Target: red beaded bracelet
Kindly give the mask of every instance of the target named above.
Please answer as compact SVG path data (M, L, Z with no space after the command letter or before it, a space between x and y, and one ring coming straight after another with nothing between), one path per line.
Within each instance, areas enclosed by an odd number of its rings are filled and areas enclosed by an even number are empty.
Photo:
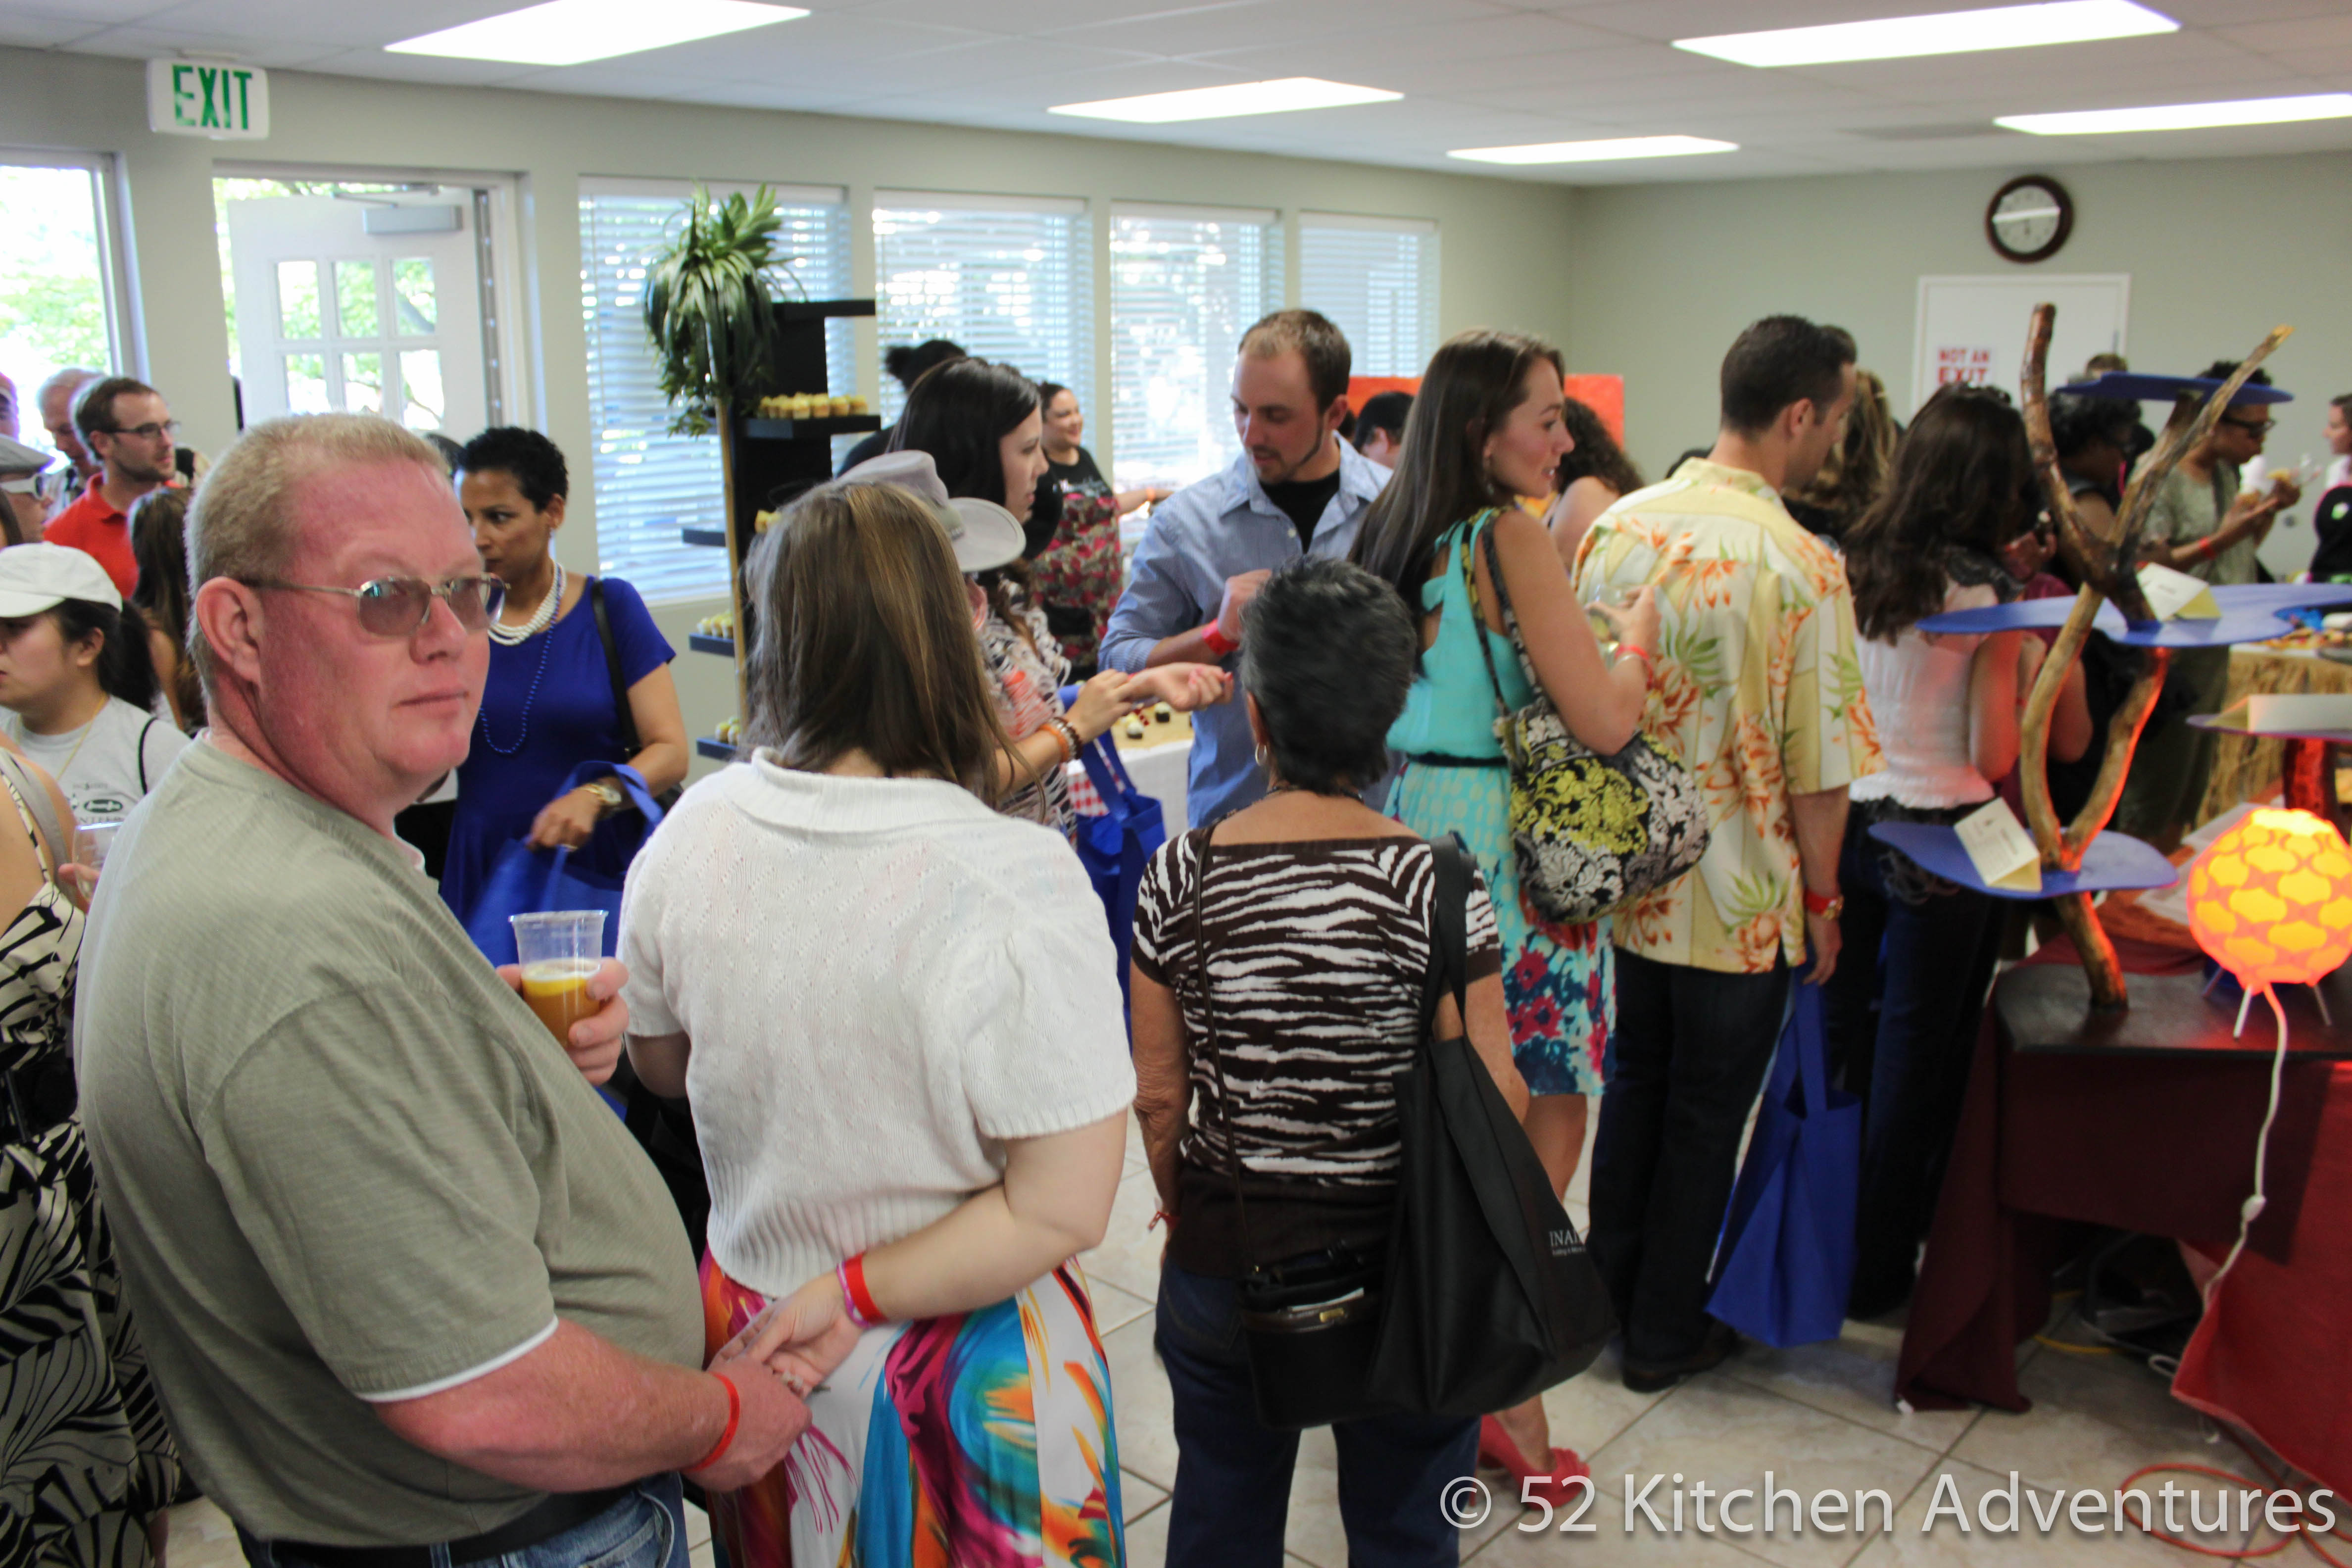
M728 1450L738 1432L741 1410L740 1391L730 1379L713 1373L726 1392L729 1407L728 1417L723 1430L716 1445L704 1458L686 1468L690 1471L703 1469L717 1462Z

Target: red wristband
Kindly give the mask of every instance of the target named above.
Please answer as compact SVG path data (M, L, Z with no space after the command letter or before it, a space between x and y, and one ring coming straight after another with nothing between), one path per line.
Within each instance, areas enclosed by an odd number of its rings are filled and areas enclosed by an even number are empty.
M1654 659L1650 650L1638 645L1627 643L1618 645L1616 651L1617 657L1637 658L1654 666Z
M1219 623L1213 619L1200 629L1200 634L1205 646L1221 659L1239 650L1240 644L1225 637Z
M725 1390L728 1397L729 1414L723 1431L714 1447L698 1462L686 1468L689 1471L703 1469L717 1462L728 1450L738 1432L741 1410L740 1391L730 1379L713 1373Z
M844 1258L836 1273L850 1316L861 1328L876 1327L888 1321L871 1295L864 1275L863 1254Z
M1825 895L1816 893L1807 889L1803 894L1804 909L1811 914L1826 915L1843 908L1843 895L1835 893Z

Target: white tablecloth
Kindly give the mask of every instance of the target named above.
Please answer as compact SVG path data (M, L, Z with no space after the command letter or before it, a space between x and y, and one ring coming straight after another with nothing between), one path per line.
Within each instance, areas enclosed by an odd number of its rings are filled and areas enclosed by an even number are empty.
M1121 760L1140 792L1160 801L1165 827L1171 839L1188 829L1187 799L1191 742L1189 739L1151 746L1120 750ZM1084 776L1078 764L1071 763L1074 777Z

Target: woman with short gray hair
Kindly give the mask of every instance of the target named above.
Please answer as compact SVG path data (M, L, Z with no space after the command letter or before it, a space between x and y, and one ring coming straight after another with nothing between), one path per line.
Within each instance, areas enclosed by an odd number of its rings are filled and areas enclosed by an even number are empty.
M1268 793L1258 802L1163 847L1144 875L1136 920L1132 1008L1138 1110L1169 1239L1155 1335L1173 1391L1180 1455L1167 1546L1170 1565L1277 1563L1297 1437L1259 1421L1239 1326L1238 1277L1250 1268L1321 1257L1374 1271L1391 1228L1400 1157L1395 1087L1423 1043L1422 999L1433 948L1437 857L1432 845L1362 803L1358 793L1387 772L1386 737L1413 679L1416 633L1402 601L1382 581L1347 563L1309 556L1275 574L1247 610L1244 687ZM1430 1500L1475 1466L1477 1424L1470 1419L1391 1415L1336 1423L1341 1510L1355 1563L1453 1563L1457 1533ZM1475 876L1466 900L1468 1037L1517 1113L1528 1100L1511 1057L1493 912ZM1436 1037L1459 1037L1465 1023L1450 996L1438 1004ZM1248 1236L1238 1224L1239 1192L1247 1192Z

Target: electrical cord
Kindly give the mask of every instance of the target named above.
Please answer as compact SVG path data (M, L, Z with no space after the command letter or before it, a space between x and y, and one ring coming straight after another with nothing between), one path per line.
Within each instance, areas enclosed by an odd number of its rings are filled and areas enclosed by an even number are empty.
M2241 1225L2238 1237L2219 1270L2207 1284L2204 1294L2209 1308L2220 1286L2248 1244L2252 1225L2266 1208L2264 1184L2267 1143L2280 1102L2288 1041L2288 1025L2273 985L2264 982L2260 992L2273 1012L2277 1031L2270 1080L2268 1103L2258 1136L2255 1153L2254 1191L2241 1207Z

